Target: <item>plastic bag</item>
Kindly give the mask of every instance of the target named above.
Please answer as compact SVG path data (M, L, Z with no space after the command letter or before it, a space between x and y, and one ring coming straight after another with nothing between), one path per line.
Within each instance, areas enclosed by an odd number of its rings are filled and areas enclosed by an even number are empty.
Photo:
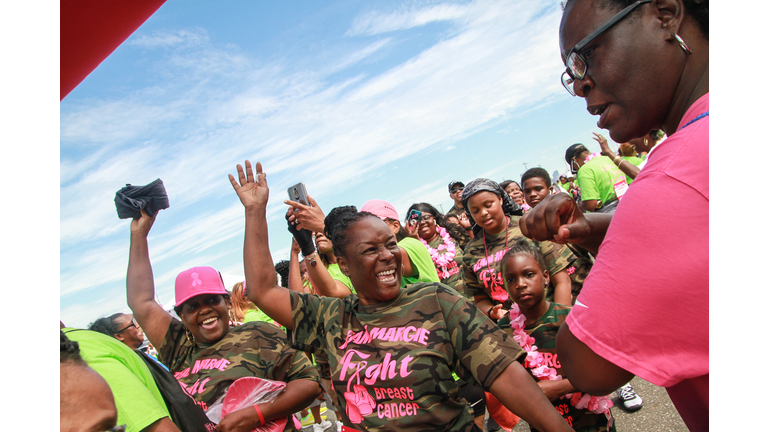
M242 377L233 382L228 389L226 393L210 406L206 413L209 419L217 424L229 413L240 410L258 403L271 402L275 400L278 395L284 391L287 383L254 377ZM280 419L274 419L252 430L252 432L279 432L283 431L287 423L288 417Z

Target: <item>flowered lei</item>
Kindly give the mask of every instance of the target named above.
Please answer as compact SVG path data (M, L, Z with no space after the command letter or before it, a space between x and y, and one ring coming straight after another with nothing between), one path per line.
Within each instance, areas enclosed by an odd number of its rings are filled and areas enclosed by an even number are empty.
M426 247L436 267L438 275L441 280L450 276L448 269L448 265L453 262L456 254L456 250L455 245L445 228L436 226L436 230L442 239L442 243L436 248L432 248L425 240L420 238L420 240Z
M526 317L520 312L519 305L513 304L509 312L510 320L510 325L513 330L513 338L528 354L526 358L530 365L532 374L540 380L563 380L562 376L558 375L556 369L546 366L544 355L539 352L535 344L535 339L526 333L525 328L525 323ZM571 405L578 409L586 409L597 414L605 414L609 421L609 426L612 422L611 414L609 410L613 405L613 403L608 396L593 396L586 393L576 392L575 393L567 394L562 397L570 400Z

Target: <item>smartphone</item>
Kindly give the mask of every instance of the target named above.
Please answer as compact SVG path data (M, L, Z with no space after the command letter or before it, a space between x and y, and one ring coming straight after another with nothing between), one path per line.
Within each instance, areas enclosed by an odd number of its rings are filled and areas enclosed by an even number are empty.
M288 193L290 201L295 201L301 203L305 205L310 206L307 196L306 188L304 184L301 182L288 188Z
M420 221L422 217L422 212L419 211L415 209L412 209L409 213L407 217L407 225L412 226L410 225L418 224Z

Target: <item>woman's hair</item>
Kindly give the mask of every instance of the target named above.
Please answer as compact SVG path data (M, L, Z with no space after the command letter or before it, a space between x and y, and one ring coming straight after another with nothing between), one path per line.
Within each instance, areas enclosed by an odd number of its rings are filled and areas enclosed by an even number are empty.
M334 227L337 220L343 215L348 214L352 214L357 213L357 208L352 205L348 206L339 206L332 209L324 219L324 235L334 244Z
M350 213L357 213L357 207L350 205L348 206L339 206L332 209L324 219L324 231L323 233L328 240L333 244L333 228L334 222L341 214ZM318 250L318 254L322 263L327 268L330 262L327 256Z
M275 264L275 270L280 276L280 286L288 288L288 281L290 265L290 261L286 260L283 260Z
M368 212L354 212L346 211L340 213L328 223L328 217L326 217L326 235L331 235L334 254L338 257L347 257L347 248L351 241L350 228L363 219L370 217L380 220L378 216Z
M514 243L510 249L505 253L502 259L501 266L502 275L504 274L507 260L512 257L521 254L527 255L533 258L539 265L542 272L548 269L542 253L538 248L531 245L528 240L520 239Z
M618 150L620 156L628 157L631 156L637 156L637 152L633 147L629 146L626 151L622 150L622 149L621 145Z
M257 308L255 304L249 300L245 293L245 282L237 282L232 289L231 303L234 316L236 321L243 322L246 312L251 309L257 310Z
M79 346L78 342L70 340L63 331L60 330L60 363L66 363L70 362L74 364L81 365L86 365L80 354Z
M708 40L708 34L709 24L708 20L709 16L709 12L708 8L709 4L709 0L683 0L683 2L686 14L690 15L697 24L705 39ZM637 0L603 0L600 6L605 7L610 4L614 5L620 10L634 3ZM566 2L562 2L564 7Z
M120 330L116 321L124 313L116 313L107 317L103 317L98 319L94 322L89 325L88 328L90 330L102 333L111 337L114 337L118 330Z
M499 185L502 189L506 191L507 186L508 186L513 183L519 186L517 187L521 187L520 186L516 181L512 180L506 180L499 183Z

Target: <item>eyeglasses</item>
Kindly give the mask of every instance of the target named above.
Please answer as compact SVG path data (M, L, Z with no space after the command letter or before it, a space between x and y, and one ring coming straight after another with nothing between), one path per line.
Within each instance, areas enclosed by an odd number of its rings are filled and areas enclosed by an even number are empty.
M638 6L642 4L650 2L652 0L639 0L625 8L603 24L594 31L579 42L571 49L566 57L566 70L561 76L561 82L566 89L572 96L576 96L574 85L576 79L583 80L587 72L588 66L586 59L581 55L580 51L588 44L597 37L622 19Z
M138 326L134 318L131 319L131 324L130 324L124 328L116 332L116 334L120 333L126 330L131 327L135 327L138 328Z
M424 213L421 218L420 220L423 222L429 222L435 219L434 218L432 215L425 213Z
M104 432L125 432L126 430L126 426L124 423L123 425L119 425L112 428Z

